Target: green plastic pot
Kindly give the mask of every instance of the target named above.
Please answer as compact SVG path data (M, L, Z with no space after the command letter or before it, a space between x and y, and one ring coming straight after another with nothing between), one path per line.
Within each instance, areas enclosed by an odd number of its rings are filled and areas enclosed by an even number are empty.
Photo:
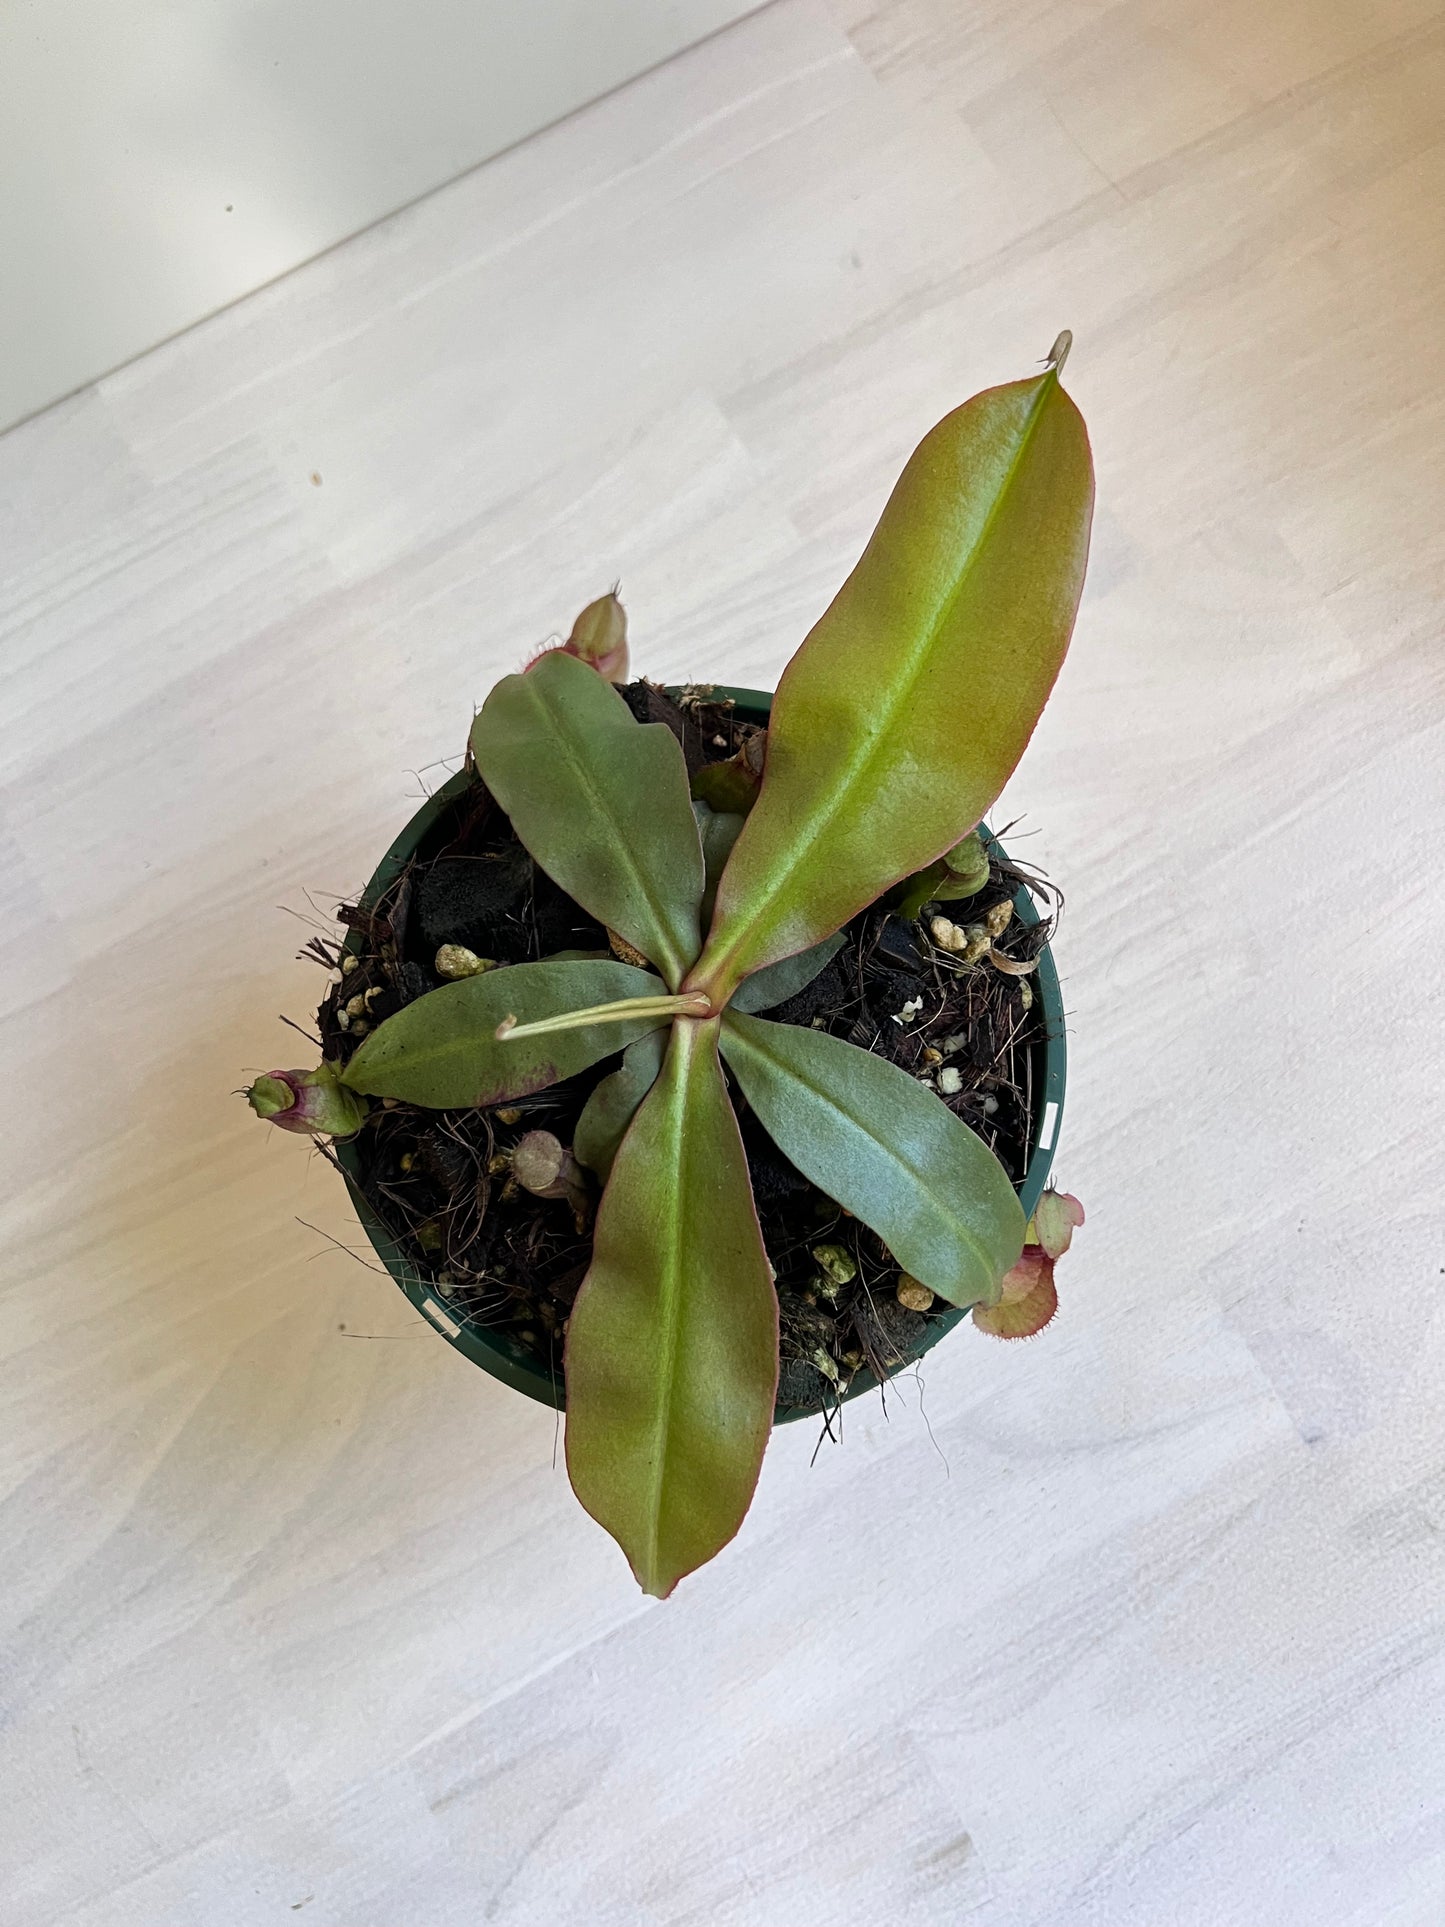
M360 1162L354 1146L341 1142L335 1147L358 1218L380 1260L406 1297L459 1352L499 1381L554 1409L565 1409L561 1370L550 1371L509 1337L454 1313L381 1222L360 1190ZM1018 1194L1026 1215L1031 1215L1045 1188L1057 1146L1065 1093L1066 1053L1064 1013L1057 973L1048 947L1040 955L1034 980L1045 1026L1042 1090L1035 1143ZM448 807L465 792L471 780L465 771L457 773L422 806L390 847L362 895L363 908L374 905L414 855ZM766 723L772 698L766 691L719 687L718 696L735 700L739 714L749 722ZM952 1309L933 1319L911 1357L920 1358L969 1315L963 1309ZM1015 914L1025 924L1042 921L1029 892L1021 888L1014 900ZM879 1381L865 1369L856 1373L844 1397L850 1399L876 1387ZM816 1415L814 1407L776 1407L776 1424ZM1004 846L982 825L984 841L1001 856ZM346 940L348 952L360 947L355 932Z

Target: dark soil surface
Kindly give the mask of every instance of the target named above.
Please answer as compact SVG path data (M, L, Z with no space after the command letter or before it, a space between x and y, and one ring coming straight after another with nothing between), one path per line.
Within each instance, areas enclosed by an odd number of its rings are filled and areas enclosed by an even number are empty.
M355 1142L368 1202L456 1318L505 1331L558 1376L570 1307L590 1260L590 1238L566 1200L542 1201L509 1181L508 1152L527 1130L546 1129L567 1144L589 1091L621 1061L614 1055L579 1076L510 1105L483 1110L429 1111L390 1101L374 1110ZM846 927L846 945L814 982L769 1017L829 1030L927 1080L946 1104L989 1143L1017 1183L1027 1162L1044 1031L1029 979L1000 969L988 956L968 965L930 941L932 913L977 926L1024 883L1050 896L1039 880L995 862L986 888L966 902L931 906L916 924L870 908ZM353 957L318 938L307 951L336 974L317 1015L326 1058L345 1062L364 1031L441 982L432 967L439 945L455 942L506 964L541 959L562 950L608 951L607 933L535 865L479 780L450 810L404 873L369 911L343 905L338 914L360 943ZM879 1239L812 1186L766 1137L734 1087L764 1238L778 1281L783 1359L778 1408L829 1410L861 1367L883 1380L913 1357L930 1321L950 1308L920 1314L897 1302L898 1268ZM637 682L621 692L640 719L666 722L679 735L690 770L732 755L753 729L701 692L678 705L653 686ZM1022 963L1038 954L1052 927L1013 919L996 939L997 952ZM851 1266L855 1275L840 1284L827 1274Z

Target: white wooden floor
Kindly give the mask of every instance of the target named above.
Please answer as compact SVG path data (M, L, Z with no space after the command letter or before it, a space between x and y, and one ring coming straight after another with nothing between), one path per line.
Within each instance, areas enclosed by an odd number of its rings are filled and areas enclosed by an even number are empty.
M1438 0L785 0L1 440L0 927L4 1085L3 1519L5 1927L862 1927L1438 1927L1445 1918L1445 1004L1442 295L1445 291L1445 15ZM977 387L1025 372L1066 324L1100 470L1096 557L1072 657L1006 806L1070 896L1060 941L1075 1050L1059 1178L1088 1203L1054 1328L1027 1347L960 1333L888 1407L853 1406L840 1450L795 1427L775 1439L744 1535L665 1606L647 1602L567 1490L549 1416L481 1377L417 1321L391 1285L327 1243L355 1235L330 1173L230 1095L248 1070L306 1058L275 1017L316 1000L296 913L355 889L495 677L620 575L645 671L766 682L847 568L904 453L937 414Z

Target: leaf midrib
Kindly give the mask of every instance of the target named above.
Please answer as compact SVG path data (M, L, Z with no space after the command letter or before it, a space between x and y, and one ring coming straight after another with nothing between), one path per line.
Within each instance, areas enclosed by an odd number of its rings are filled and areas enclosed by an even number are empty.
M485 1036L467 1035L460 1029L451 1039L424 1047L404 1050L405 1063L409 1069L419 1066L426 1067L477 1052L478 1044L485 1045L495 1040ZM384 1031L379 1027L375 1035L385 1043ZM664 987L663 980L659 977L652 980ZM392 1061L396 1059L397 1049L392 1048ZM444 990L453 986L442 985L437 989ZM527 968L526 964L507 968ZM639 973L648 976L653 973ZM346 1081L344 1073L341 1081Z
M693 1044L675 1023L670 1048L679 1052L678 1084L665 1093L670 1104L668 1157L676 1172L676 1185L668 1187L667 1244L664 1291L662 1395L654 1428L656 1446L648 1509L648 1583L654 1587L659 1583L661 1523L672 1425L681 1310L685 1207L689 1179L683 1126L693 1065Z

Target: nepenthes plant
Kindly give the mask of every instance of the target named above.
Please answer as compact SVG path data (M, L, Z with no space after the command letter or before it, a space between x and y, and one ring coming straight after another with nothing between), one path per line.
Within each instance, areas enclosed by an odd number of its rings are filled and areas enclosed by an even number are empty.
M1083 584L1094 495L1084 422L1060 383L1064 336L1040 375L983 392L941 420L912 455L858 564L781 675L760 759L755 750L690 781L676 737L660 724L639 722L612 685L626 676L626 647L615 597L590 606L570 639L493 688L470 731L473 768L539 867L609 933L613 952L485 968L420 996L373 1028L345 1065L258 1079L252 1105L288 1128L344 1134L360 1127L370 1099L442 1108L504 1105L623 1053L589 1098L569 1147L540 1146L539 1196L580 1195L600 1180L589 1266L571 1312L565 1351L567 1468L580 1502L621 1544L642 1587L662 1596L734 1536L750 1503L772 1422L779 1361L778 1306L735 1108L745 1104L799 1173L880 1239L904 1275L953 1305L986 1308L1000 1331L1032 1329L1033 1304L1080 1213L1051 1194L1029 1227L1007 1173L983 1140L908 1071L836 1035L763 1017L826 967L850 918L885 900L912 916L978 888L979 824L1020 758L1063 662Z

